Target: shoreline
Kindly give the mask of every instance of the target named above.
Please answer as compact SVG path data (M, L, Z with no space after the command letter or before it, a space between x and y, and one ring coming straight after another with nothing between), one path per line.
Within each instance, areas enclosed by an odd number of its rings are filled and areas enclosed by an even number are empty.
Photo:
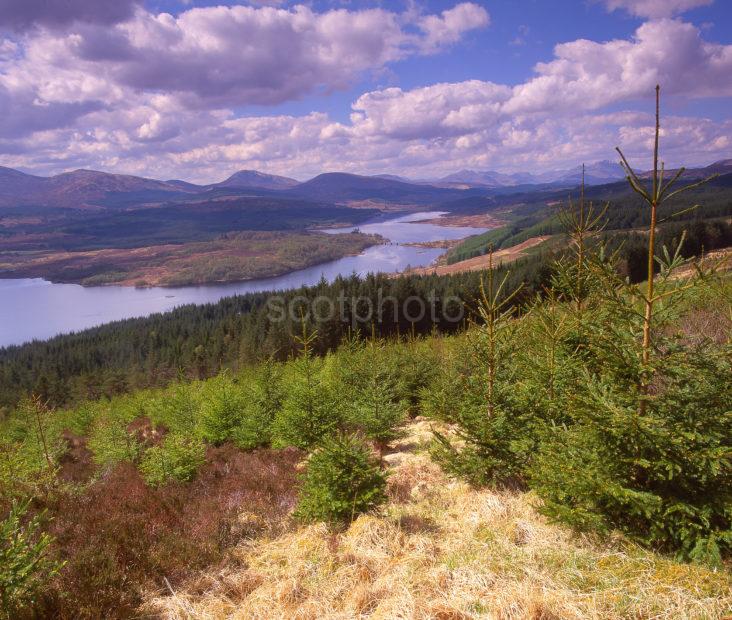
M43 266L52 262L55 256L57 260L88 258L92 260L101 257L107 260L121 260L126 257L155 255L170 251L183 249L187 244L169 244L121 250L110 248L100 250L73 252L60 252L37 256L35 264L18 264L17 270L7 269L0 272L0 279L7 280L30 279L40 279L53 284L68 284L81 286L85 288L114 287L134 288L143 290L155 288L170 289L189 287L214 286L240 284L258 280L276 278L352 256L358 256L369 248L388 243L386 239L378 235L361 235L363 242L359 248L317 260L306 261L299 265L246 277L192 279L179 282L159 282L147 280L158 274L164 274L177 257L171 256L163 259L160 265L141 266L139 275L119 273L121 279L104 281L106 277L115 276L113 271L101 272L83 277L66 277L55 271L44 271ZM228 261L240 259L256 259L259 254L252 257L239 254L235 251L219 251L217 252L201 253L200 257L212 260ZM336 240L336 235L326 235L320 231L314 232Z
M496 215L487 213L468 215L452 214L448 213L440 217L422 221L426 223L447 227L470 227L494 229L506 225L507 222Z

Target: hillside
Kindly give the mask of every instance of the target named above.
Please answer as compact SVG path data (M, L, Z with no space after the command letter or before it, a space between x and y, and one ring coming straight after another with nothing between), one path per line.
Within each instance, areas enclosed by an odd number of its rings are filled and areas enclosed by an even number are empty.
M552 237L546 236L540 236L528 239L522 243L493 252L491 256L485 254L444 265L440 264L428 267L411 269L409 273L416 275L424 275L431 274L441 276L474 271L486 271L491 264L495 266L511 263L527 255L528 251L539 246Z
M0 438L7 458L0 460L0 508L6 510L10 498L34 496L32 515L49 510L37 524L49 533L46 562L67 561L49 577L41 563L38 576L43 589L33 606L37 615L62 617L265 618L423 617L428 618L601 618L722 619L732 604L730 563L687 562L637 540L633 529L590 532L563 524L546 513L552 497L531 478L500 485L459 473L440 450L440 436L462 445L473 440L464 423L477 413L486 420L485 359L487 328L477 326L462 335L381 341L346 339L337 351L321 359L305 352L285 362L248 365L205 381L179 381L162 390L141 390L125 396L87 400L65 409L51 410L40 401L27 401L0 422ZM547 439L531 439L544 415L561 416L575 431L582 423L564 399L568 393L587 395L564 356L559 359L568 376L559 373L552 397L544 374L553 368L546 346L553 311L572 321L572 307L537 304L499 332L511 338L498 346L511 364L500 364L497 380L502 393L518 398L520 439L481 457L484 471L513 467L513 457L543 453ZM336 432L334 424L365 439L372 465L386 476L383 500L363 512L341 522L305 521L297 510L307 493L303 478L320 452L318 434ZM719 350L732 327L726 314L731 282L703 285L679 307L668 330L682 330L696 356ZM729 381L728 365L712 373L705 367L707 381ZM685 445L685 450L705 449L713 433ZM705 485L725 493L719 473ZM702 408L695 405L694 425L700 425ZM729 392L722 392L719 407L729 405ZM604 309L589 305L595 319ZM677 475L689 475L683 464ZM558 437L559 447L571 436Z
M605 160L569 169L551 171L537 174L524 172L506 174L493 171L461 170L441 178L436 184L461 184L466 187L509 188L519 186L544 186L550 190L554 186L571 187L580 185L584 178L586 186L608 185L625 179L625 173L621 165L616 161ZM714 162L708 166L687 168L681 178L689 180L701 179L714 174L732 174L732 159L725 159ZM639 173L640 178L649 178L653 172L647 171ZM667 177L675 174L679 169L670 169L666 171Z
M564 226L560 218L561 210L578 201L579 191L544 190L497 196L482 200L483 208L489 207L496 217L508 220L506 224L485 233L465 240L450 250L446 258L448 264L485 254L491 245L496 249L503 249L523 242L532 237L562 233ZM697 227L701 221L710 225L716 222L725 222L732 214L732 174L727 173L713 179L701 187L690 190L683 198L670 202L663 207L660 218L661 230L666 230L667 240L679 233L683 223L694 222ZM626 182L586 187L585 194L586 200L593 203L597 212L607 204L604 231L609 234L619 234L648 225L649 215L640 200L630 191ZM712 249L732 243L722 232L720 238L707 240L707 249ZM702 173L704 179L711 170L705 169L694 173L686 182L693 182ZM698 208L683 212L688 204L697 204Z
M350 255L358 254L368 247L382 242L381 238L357 233L331 235L310 233L262 232L225 232L216 240L139 247L128 249L111 249L46 252L24 252L20 258L16 253L0 254L0 277L42 277L55 282L79 283L87 286L113 284L123 286L186 286L217 282L232 282L273 277Z
M209 283L247 279L259 274L280 275L290 270L349 255L358 244L345 244L324 237L317 252L303 250L302 238L313 228L355 226L385 211L404 211L431 208L442 201L462 196L461 192L381 178L327 173L305 183L248 169L239 171L220 183L201 186L178 180L164 181L85 170L41 178L4 167L0 171L0 278L39 277L57 282L92 283ZM290 234L274 252L220 243L220 236L262 232ZM182 262L175 257L193 253L197 258Z
M732 606L732 577L699 567L679 565L619 539L603 544L589 537L576 537L565 529L549 523L536 510L537 498L526 492L477 489L447 477L426 453L434 423L417 417L385 458L389 473L389 502L380 513L361 516L345 529L333 531L321 524L297 528L284 534L244 543L232 550L230 563L218 570L194 575L187 583L158 595L151 593L143 604L144 612L172 619L197 618L437 618L561 618L565 620L637 617L663 619L718 618Z
M385 176L372 177L340 173L324 173L303 183L287 177L267 174L254 170L239 170L221 182L199 185L181 180L160 181L142 177L113 174L91 170L78 170L47 177L31 175L9 168L0 167L0 208L31 207L49 209L108 209L137 208L179 201L195 201L252 195L282 199L298 198L318 202L331 202L356 201L373 199L404 204L432 204L462 196L462 192Z
M325 173L286 191L293 196L300 196L315 200L344 202L353 201L375 200L383 202L410 205L436 204L463 196L466 192L425 185L415 184L382 177L369 177L343 173Z
M726 217L680 221L654 235L656 218L668 209L654 186L655 200L645 194L653 228L629 231L634 243L610 251L598 242L607 224L582 200L561 213L566 243L489 271L397 278L355 277L274 295L256 295L110 326L54 340L0 351L2 395L0 482L0 612L9 617L127 618L145 615L174 618L303 617L547 618L632 617L721 619L732 604L732 533L730 460L732 435L732 281L713 259L688 260L732 236ZM658 251L666 235L688 235L689 245ZM644 213L625 204L616 223L643 219ZM710 207L718 213L729 207L718 201ZM522 230L496 232L507 239Z
M156 180L125 175L120 175L88 170L79 170L50 177L42 177L25 174L8 168L0 168L0 207L16 207L23 206L86 209L102 207L106 197L122 194L139 196L144 199L171 197L183 190L178 187Z

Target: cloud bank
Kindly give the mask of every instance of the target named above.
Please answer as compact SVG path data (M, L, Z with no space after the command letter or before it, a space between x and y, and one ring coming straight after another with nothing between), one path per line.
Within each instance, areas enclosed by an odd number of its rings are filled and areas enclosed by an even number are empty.
M604 0L606 6L609 11L623 9L632 15L639 17L654 19L670 17L680 14L695 8L712 5L713 0Z
M237 168L255 168L302 178L330 169L365 173L397 172L417 176L443 174L459 168L545 169L610 157L615 144L622 144L629 154L646 155L652 119L632 104L649 99L658 81L666 94L687 97L732 97L732 46L705 41L697 26L655 12L662 5L676 12L705 3L701 0L606 0L608 9L621 8L655 19L642 24L631 38L601 42L578 40L557 45L551 60L536 65L533 76L516 86L477 80L435 84L414 89L388 88L364 93L353 102L349 122L336 122L326 114L241 116L235 111L242 106L276 104L348 87L365 73L380 72L406 57L437 54L458 43L471 31L489 26L490 15L479 5L465 2L437 14L380 9L315 11L309 7L239 6L188 9L177 16L150 13L132 5L127 17L80 17L63 29L26 18L31 28L0 43L0 164L50 172L85 167L167 178L177 177L200 181L219 180ZM717 124L703 118L669 116L664 123L664 151L673 163L698 163L729 155L732 145L732 120Z
M103 25L115 24L129 19L133 14L140 0L45 0L41 1L25 0L0 0L0 28L8 28L18 31L24 31L37 27L59 28L78 22Z

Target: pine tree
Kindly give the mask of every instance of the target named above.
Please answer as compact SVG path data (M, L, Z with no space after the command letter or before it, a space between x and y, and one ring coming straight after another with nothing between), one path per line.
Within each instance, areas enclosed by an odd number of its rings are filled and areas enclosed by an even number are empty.
M375 462L367 445L355 435L347 435L337 434L322 441L320 446L311 456L308 462L307 469L303 477L299 503L295 515L305 521L322 521L339 522L353 520L356 516L377 506L385 501L386 476Z
M49 550L52 540L49 535L40 531L43 514L26 519L30 501L23 503L14 502L7 517L0 521L0 612L3 618L36 617L29 611L45 584L58 573L62 565L49 557Z
M250 449L270 445L272 440L272 428L275 418L282 406L282 368L270 357L257 367L254 376L246 391L247 395L244 411L238 425L233 432L233 439L237 446L243 449Z
M339 401L323 371L323 360L313 356L312 346L317 336L317 332L308 333L304 320L302 326L302 335L296 339L301 348L301 354L289 364L283 386L284 395L281 408L276 415L273 427L273 435L275 446L293 446L308 450L312 449L326 437L340 428L343 420L343 403Z
M683 236L674 250L663 249L659 257L654 246L658 206L681 190L671 191L672 183L663 185L663 166L658 170L658 89L652 189L646 190L621 153L631 187L645 198L651 212L646 259L648 281L642 286L629 284L619 276L611 261L593 261L593 274L598 280L600 301L588 327L587 347L594 362L585 366L583 381L579 382L571 400L571 423L548 434L532 470L532 484L544 502L542 510L551 517L581 529L607 531L616 528L635 540L678 553L680 557L714 563L732 544L732 466L732 367L728 350L709 341L689 343L669 329L678 316L680 299L710 277L698 265L692 278L674 278L674 274L685 262L682 253Z
M461 394L448 421L453 423L457 442L445 434L436 431L432 454L448 472L465 477L476 484L497 483L512 483L522 478L534 444L534 431L530 413L523 405L520 392L517 388L517 369L510 359L521 322L514 319L510 303L520 289L509 292L505 290L508 273L496 284L490 251L488 268L478 309L483 323L472 333L466 353L475 359L473 366L476 372L463 377Z
M398 379L385 362L386 352L382 343L372 339L363 355L364 369L364 379L350 409L351 424L375 443L381 457L389 444L401 435L400 427L406 419L408 402L398 397Z
M205 459L205 447L198 438L178 433L171 433L166 435L161 444L147 448L142 457L139 467L145 481L152 486L159 486L171 480L186 482L193 478Z
M247 404L246 394L243 388L232 380L228 373L224 372L208 382L203 393L199 423L202 436L207 440L217 445L233 438L235 431L241 424Z

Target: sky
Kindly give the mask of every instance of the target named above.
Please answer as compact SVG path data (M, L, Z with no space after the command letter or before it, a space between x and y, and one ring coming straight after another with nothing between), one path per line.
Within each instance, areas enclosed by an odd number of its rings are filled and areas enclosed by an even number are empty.
M489 0L469 2L436 0L316 0L311 2L206 0L0 0L0 164L43 176L83 168L166 179L211 182L222 180L238 169L253 169L303 180L328 170L434 179L462 169L543 172L615 158L618 145L638 168L648 168L653 135L654 86L662 87L662 157L668 166L701 165L732 157L732 0Z

